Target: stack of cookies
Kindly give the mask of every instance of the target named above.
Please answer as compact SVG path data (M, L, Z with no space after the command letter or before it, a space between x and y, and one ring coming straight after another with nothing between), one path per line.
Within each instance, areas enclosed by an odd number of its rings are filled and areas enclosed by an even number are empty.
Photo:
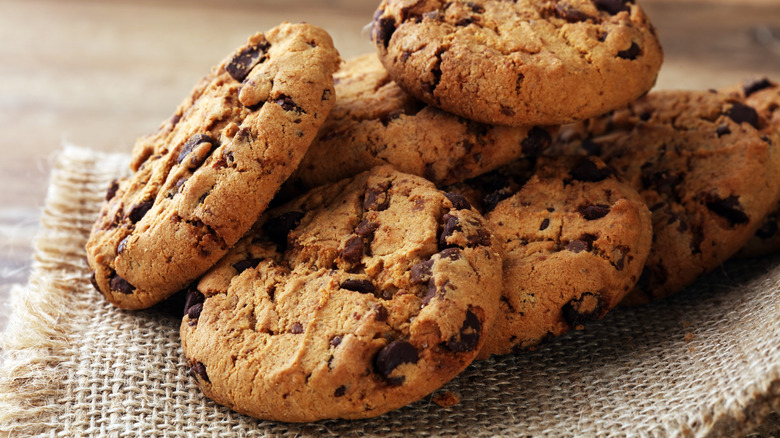
M86 248L94 285L114 306L143 310L178 293L185 297L180 337L194 379L208 397L239 412L263 419L293 422L377 416L424 397L457 375L476 359L522 351L604 315L621 303L638 304L672 295L739 251L748 257L777 249L780 153L780 87L766 80L712 92L685 91L649 93L662 63L662 51L652 25L634 0L494 1L383 0L372 20L371 37L378 52L342 62L327 32L310 24L285 24L253 36L202 79L169 120L134 146L130 176L112 183Z

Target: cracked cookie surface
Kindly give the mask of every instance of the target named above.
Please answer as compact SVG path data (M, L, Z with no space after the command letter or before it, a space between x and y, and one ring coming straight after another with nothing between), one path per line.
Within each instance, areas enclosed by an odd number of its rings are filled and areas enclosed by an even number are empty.
M654 240L645 270L636 287L623 301L627 304L638 304L662 298L678 292L701 275L715 268L739 250L756 231L776 203L779 183L780 143L767 129L767 121L761 114L741 100L722 93L701 91L658 91L641 98L625 108L594 119L561 128L560 140L550 148L557 153L587 153L601 157L621 177L639 192L652 212Z
M541 157L535 160L519 160L484 175L451 187L452 191L459 191L484 213L489 225L504 247L503 260L504 287L496 321L487 332L485 345L479 355L479 359L536 347L539 343L603 316L618 304L637 282L650 249L652 234L650 213L637 192L617 179L600 159L588 157Z
M440 110L414 98L392 81L374 53L348 60L334 77L338 99L328 118L296 171L286 185L301 190L349 177L378 165L390 164L400 171L421 176L439 185L452 183L476 176L522 156L536 156L548 147L555 133L554 129L534 126L511 128L477 123Z
M86 249L95 287L113 304L128 309L146 308L183 288L214 264L252 225L304 154L335 100L332 77L340 61L330 37L324 30L310 25L284 23L270 31L256 34L199 82L171 119L162 124L157 132L138 141L134 148L130 177L113 182L107 193L107 200L92 230Z
M664 57L654 28L640 7L631 0L527 0L507 1L485 0L382 0L372 23L371 37L390 76L405 90L419 99L460 116L485 123L511 125L559 124L594 116L625 105L648 91L654 83Z
M501 289L501 257L495 247L499 245L485 227L484 218L453 194L442 192L426 180L383 166L313 191L265 214L254 228L190 291L181 330L183 348L199 386L208 397L237 411L263 419L293 422L313 421L328 418L362 418L376 416L424 397L457 375L472 361L484 342L483 332L494 320Z

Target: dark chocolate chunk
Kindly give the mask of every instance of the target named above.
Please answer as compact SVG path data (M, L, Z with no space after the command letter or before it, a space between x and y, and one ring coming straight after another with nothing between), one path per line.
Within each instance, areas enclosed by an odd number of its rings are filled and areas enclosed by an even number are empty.
M299 211L291 211L268 219L262 226L263 231L269 240L277 245L280 249L282 251L286 250L287 244L287 239L289 232L296 228L300 223L301 219L304 217L304 213Z
M334 347L337 347L342 342L343 338L343 337L339 335L335 335L329 342L329 344Z
M455 247L451 248L447 248L439 252L440 258L443 260L447 258L452 261L457 261L462 257L460 248Z
M708 209L714 213L726 219L732 228L738 225L749 223L749 217L742 211L742 207L737 196L732 195L724 199L712 194L705 195L705 203Z
M362 238L358 236L351 236L347 241L344 247L341 252L341 258L348 263L355 264L361 261L363 256L364 248L364 243Z
M342 385L341 384L334 392L334 397L341 397L345 395L346 391L346 386Z
M111 290L126 294L132 294L136 289L134 286L117 274L115 272L109 281Z
M431 278L432 272L432 268L434 264L434 260L428 260L416 264L411 268L410 273L410 280L415 284L421 284L427 282Z
M255 45L249 46L234 55L233 59L225 67L227 72L237 81L242 82L252 69L252 68L263 60L266 52L271 45L266 41L263 41Z
M232 265L237 272L237 274L241 274L243 272L248 269L257 267L259 263L264 259L261 258L253 258L249 259L243 260Z
M577 9L565 4L555 4L554 14L558 17L570 23L582 22L593 18L589 16L589 15Z
M600 296L588 292L582 294L579 298L572 299L562 307L562 317L570 326L575 327L579 326L588 321L599 318L603 304Z
M290 333L295 334L300 334L304 332L304 330L302 324L298 322L294 322L291 326L290 331Z
M130 237L130 235L119 241L119 245L116 246L116 253L121 255L124 251L125 253L125 248L127 248L127 241Z
M598 10L601 10L613 15L623 11L627 11L631 8L625 3L633 3L633 0L627 2L624 0L594 0L594 4Z
M453 336L445 344L449 349L457 353L460 353L474 351L478 346L481 334L481 323L476 315L470 309L466 311L465 319L457 337Z
M202 311L205 300L205 296L193 285L188 289L184 305L184 312L190 319L190 325L195 325Z
M396 20L392 17L383 17L375 20L373 26L373 35L375 43L381 44L384 49L387 49L391 38L396 29Z
M119 184L118 180L114 179L115 180L112 180L107 190L105 201L109 201L114 198L119 188Z
M390 201L390 195L387 193L390 187L390 182L386 181L378 184L367 187L365 192L363 206L365 210L383 211L388 208Z
M584 234L577 239L573 240L565 244L565 249L573 252L578 253L582 251L591 251L593 243L597 238L597 236L592 234Z
M90 276L90 282L94 289L102 293L102 292L99 287L96 276L96 272L94 271L93 270Z
M594 205L583 205L578 208L578 212L587 220L594 220L602 218L606 216L610 211L610 206L601 204L596 204Z
M140 221L148 212L152 207L155 201L151 200L146 200L134 205L133 206L128 214L128 219L134 224Z
M291 97L282 94L274 101L279 105L286 111L294 111L300 113L305 113L302 108L295 103Z
M457 231L462 231L462 227L460 226L459 221L457 217L449 214L445 214L442 219L444 223L438 242L440 248L445 248L449 246L447 238L453 235Z
M738 124L745 122L758 129L759 116L755 109L751 107L735 101L730 108L724 114Z
M361 279L347 279L340 284L340 287L343 289L349 290L361 293L365 293L376 294L376 288L373 283L369 280Z
M211 146L208 152L204 154L192 157L187 167L192 170L201 166L208 155L218 143L214 138L204 134L195 134L185 143L177 158L177 164L182 164L189 154L198 146L202 144L210 144Z
M370 221L370 220L365 219L359 223L355 230L355 234L359 236L364 237L373 236L374 232L379 228L379 223Z
M535 125L528 133L525 139L521 143L522 153L527 156L535 156L540 154L550 146L552 142L552 137L548 131Z
M446 198L451 202L456 210L470 210L471 206L466 197L459 193L453 192L445 193Z
M380 304L378 304L374 307L375 317L376 321L383 322L388 320L389 314L387 308Z
M416 364L419 359L417 350L412 344L404 340L396 340L383 347L376 355L374 361L374 367L377 373L387 379L395 369L402 364L407 363L411 363Z
M550 223L550 220L547 218L545 218L542 222L540 226L539 231L542 231L548 228Z
M202 362L196 361L191 361L190 363L191 373L193 377L198 378L198 377L207 382L211 382L207 374L206 367Z
M743 85L743 89L745 97L749 97L750 95L754 93L773 86L775 85L767 78L763 78L748 83Z
M631 60L635 60L641 53L641 49L638 44L637 45L634 41L628 49L617 52L617 57L624 59Z
M612 170L607 167L600 168L596 163L586 157L582 157L577 162L571 172L572 177L576 180L587 182L598 182L603 180L612 175Z
M467 236L467 244L469 247L482 246L490 246L492 242L490 232L483 228L478 228L475 234L471 234Z

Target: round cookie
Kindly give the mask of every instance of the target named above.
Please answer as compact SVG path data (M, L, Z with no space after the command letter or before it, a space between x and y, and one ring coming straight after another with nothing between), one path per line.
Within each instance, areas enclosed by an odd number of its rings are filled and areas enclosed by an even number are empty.
M130 309L146 308L185 287L209 268L250 228L303 156L335 100L332 77L341 60L325 30L310 25L284 23L264 34L258 33L204 77L170 119L161 125L157 132L138 141L134 148L130 176L112 184L86 247L89 265L94 270L93 283L113 305Z
M464 204L459 195L444 193L423 178L398 172L386 165L327 186L323 186L265 214L254 228L191 290L181 328L182 346L199 386L208 397L241 413L268 420L302 422L330 418L362 418L376 416L419 399L453 378L472 361L485 341L482 332L494 321L501 289L501 257L480 213Z
M537 155L550 145L555 128L533 127L502 127L473 122L440 110L416 99L402 90L389 76L375 54L370 54L348 60L334 77L337 99L336 104L301 163L286 185L294 187L292 193L349 177L378 165L390 164L400 171L421 176L440 185L446 185L479 175L520 157Z
M508 125L560 124L598 115L622 106L644 94L653 86L662 62L663 54L654 28L641 8L631 0L547 0L543 1L439 0L382 0L372 23L371 36L381 59L393 79L410 94L432 105L469 119L486 123Z
M738 98L745 99L746 104L756 109L759 114L767 120L767 130L771 131L771 135L780 136L780 86L767 78L761 78L755 80L747 81L724 91ZM735 257L757 257L773 253L780 252L780 201L765 219L761 226L745 245L739 250Z
M636 288L623 300L627 304L640 304L674 294L733 255L756 231L777 201L780 163L779 142L766 135L766 120L754 109L740 100L721 93L700 91L658 91L641 98L626 108L595 119L562 128L561 141L550 148L557 152L583 152L598 155L625 180L640 193L653 214L654 240L645 270Z
M496 323L487 331L485 344L478 358L532 348L548 338L562 334L573 328L580 328L588 321L601 318L618 304L637 282L650 249L652 238L651 214L637 192L617 179L600 159L588 157L542 157L537 160L520 160L489 173L456 186L483 211L492 230L504 246L503 261L504 285Z

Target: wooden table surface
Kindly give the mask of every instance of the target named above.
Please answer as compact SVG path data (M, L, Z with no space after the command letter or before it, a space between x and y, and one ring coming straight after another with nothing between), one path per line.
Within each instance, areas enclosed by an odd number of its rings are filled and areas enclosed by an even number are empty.
M129 152L136 138L153 130L169 116L199 78L250 35L285 21L306 21L329 30L344 59L373 51L363 27L369 23L378 1L358 0L164 0L114 1L84 0L0 0L0 188L0 328L6 324L10 286L27 280L32 252L31 241L37 230L52 158L65 142L104 151ZM766 76L780 81L780 0L640 0L659 31L665 53L665 64L658 79L657 88L715 89L749 77ZM757 432L757 436L780 436L780 418L776 415Z

